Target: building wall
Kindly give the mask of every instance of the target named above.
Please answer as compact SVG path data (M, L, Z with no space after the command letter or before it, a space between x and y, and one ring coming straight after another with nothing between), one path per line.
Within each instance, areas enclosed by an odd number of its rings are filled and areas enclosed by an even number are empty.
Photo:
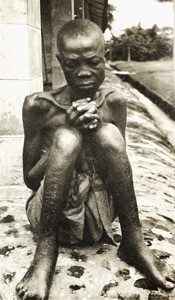
M74 14L75 18L82 18L84 10L82 8L82 0L76 0L72 8L71 0L60 1L58 0L51 0L49 3L48 0L41 0L41 13L42 35L42 48L43 50L42 57L44 88L46 90L53 88L54 89L65 84L65 79L59 63L56 58L57 49L56 42L57 33L63 24L73 18L73 9L74 7Z
M52 57L51 61L52 69L52 88L54 89L65 84L65 79L60 65L56 57L57 51L56 40L57 34L62 25L66 22L72 19L71 10L71 0L57 1L59 0L51 0L51 18L52 22L51 27L51 49L52 53L51 57Z
M56 88L65 84L65 79L59 63L56 58L57 49L56 42L57 33L63 24L75 17L76 18L88 17L87 13L86 2L81 0L76 0L74 4L74 11L71 0L6 0L0 0L0 54L1 58L0 65L0 91L0 134L17 134L23 132L22 123L22 107L23 101L26 95L43 90L43 78L44 76L45 89Z
M0 98L0 134L14 134L23 132L22 125L22 104L25 96L32 93L43 89L42 69L41 38L40 5L40 0L0 0L0 49L0 54L1 58L0 65L0 91L1 89Z
M45 86L47 85L51 85L52 77L51 58L51 2L47 0L42 0L41 3L41 23L42 43L42 60L43 78Z

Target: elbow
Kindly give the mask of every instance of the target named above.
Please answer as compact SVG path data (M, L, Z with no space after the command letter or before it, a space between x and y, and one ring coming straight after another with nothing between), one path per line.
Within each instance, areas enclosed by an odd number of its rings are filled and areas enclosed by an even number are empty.
M40 185L40 182L35 181L37 180L32 180L29 175L30 174L28 174L24 176L24 182L26 186L30 189L34 191L37 191Z

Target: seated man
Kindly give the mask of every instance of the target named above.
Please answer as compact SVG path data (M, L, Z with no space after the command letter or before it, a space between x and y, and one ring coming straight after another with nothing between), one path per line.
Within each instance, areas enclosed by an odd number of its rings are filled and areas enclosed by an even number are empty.
M23 155L24 178L26 185L34 191L27 204L27 214L33 230L40 235L33 261L28 271L22 280L17 286L16 290L21 299L48 299L49 291L59 251L59 246L63 243L67 245L98 242L105 237L109 241L113 241L111 226L112 222L118 215L122 232L122 240L117 254L121 259L134 266L159 286L167 290L173 289L173 274L165 264L153 255L144 243L133 185L132 173L126 152L125 139L126 115L126 101L118 91L105 86L104 80L105 76L104 41L101 29L89 20L75 20L64 24L57 37L58 53L57 57L62 67L67 81L67 85L53 91L34 94L25 98L23 109L23 117L25 136Z

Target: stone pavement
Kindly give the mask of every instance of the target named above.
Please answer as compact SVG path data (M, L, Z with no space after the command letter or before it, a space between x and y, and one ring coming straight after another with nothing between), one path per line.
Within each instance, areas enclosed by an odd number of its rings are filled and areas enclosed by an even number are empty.
M165 135L161 133L143 105L133 93L129 86L124 86L123 82L107 70L107 80L109 84L118 88L128 99L127 147L133 171L136 192L142 225L146 243L157 255L175 268L175 188L174 184L175 172L175 154ZM167 293L155 287L145 280L143 275L116 257L116 251L121 239L119 223L117 219L113 224L113 228L116 242L116 247L102 243L92 247L81 247L61 248L51 289L49 300L91 299L95 300L104 299L138 299L142 300L163 299L175 299L175 291ZM14 290L16 285L25 273L30 265L35 249L36 238L32 234L25 213L25 202L30 192L24 185L22 175L22 155L23 135L19 136L0 136L0 143L0 262L0 299L7 300L17 300Z

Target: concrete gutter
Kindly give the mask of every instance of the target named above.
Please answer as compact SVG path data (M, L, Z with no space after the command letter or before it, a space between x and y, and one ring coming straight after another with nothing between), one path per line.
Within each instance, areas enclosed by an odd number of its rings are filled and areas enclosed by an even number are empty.
M131 73L120 70L120 69L113 65L110 66L115 69L113 72L116 75L120 77L123 81L127 81L129 83L135 88L139 91L145 96L147 97L161 109L172 119L175 120L175 107L164 99L159 96L151 91L146 87L139 81L134 78L133 78L132 74L133 75L136 73Z
M133 95L145 106L148 112L152 118L154 120L157 127L166 137L167 140L171 145L173 149L174 152L175 150L175 130L174 132L175 125L175 121L171 118L165 112L149 99L146 97L136 89L135 88L131 88L130 90Z

